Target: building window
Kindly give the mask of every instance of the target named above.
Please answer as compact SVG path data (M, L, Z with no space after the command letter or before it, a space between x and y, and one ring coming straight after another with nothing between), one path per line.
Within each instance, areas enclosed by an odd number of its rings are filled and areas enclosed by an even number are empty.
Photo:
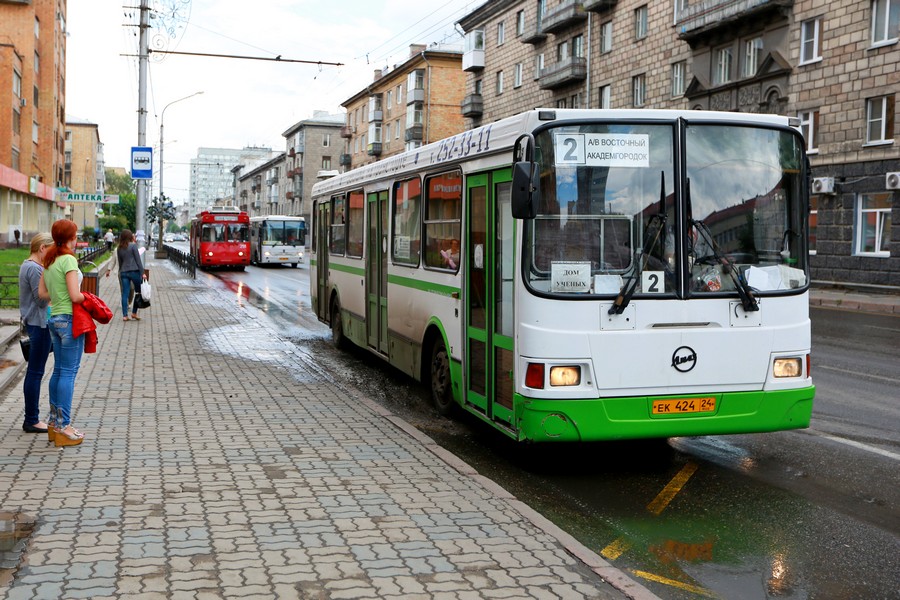
M37 51L35 51L34 54L34 71L35 73L39 73L39 69L40 61L39 55Z
M810 198L810 209L808 221L808 228L809 234L808 238L809 248L809 254L814 255L816 254L817 241L817 219L819 195L812 195Z
M645 74L640 74L632 78L633 100L633 107L643 107L645 103Z
M689 5L689 0L675 0L675 20L676 24L682 17L684 12L688 9Z
M36 145L37 144L39 140L39 126L37 122L33 121L33 141Z
M20 136L21 132L21 116L18 108L14 107L13 111L12 120L12 132Z
M745 78L753 77L756 73L758 69L763 48L763 41L762 37L758 37L745 41L745 48L742 67L742 76Z
M855 237L855 255L886 257L890 256L888 245L891 239L891 191L881 193L861 194L856 198Z
M497 46L503 45L505 38L505 31L504 22L502 21L497 24Z
M611 108L611 85L604 85L599 88L599 95L598 102L599 108L603 109L607 109Z
M557 62L562 62L568 59L569 55L569 45L568 41L564 41L557 45Z
M34 28L34 34L35 38L39 38L40 32L40 24L39 20L35 17Z
M423 115L424 103L420 102L416 102L408 107L406 115L406 125L408 129L423 124Z
M560 109L564 109L567 108L567 99L565 98L561 98L556 101L556 107Z
M331 157L329 156L323 156L322 159L322 169L325 170L331 170ZM365 145L365 136L363 136L363 145Z
M686 72L686 61L680 61L672 64L671 76L672 80L672 96L677 97L682 96L685 90Z
M578 92L570 98L570 108L577 109L582 108L582 92Z
M13 70L13 89L14 97L17 99L21 98L22 92L22 78L20 72Z
M394 126L395 134L395 139L399 139L401 134L401 123L399 119L398 118L395 122L395 128Z
M329 147L330 145L331 139L331 135L330 133L327 133L323 134L323 147Z
M515 66L514 75L514 88L518 88L522 85L523 77L523 64L518 62Z
M887 135L892 135L894 127L894 95L889 95L867 100L867 143L882 143L892 141Z
M499 95L503 93L503 71L498 71L496 77L496 94Z
M393 236L391 253L394 262L414 266L419 264L420 241L421 237L420 222L421 181L416 177L403 181L396 182L393 187Z
M808 153L818 152L818 137L819 125L818 127L819 114L818 110L799 112L800 125L802 134L806 143L806 149Z
M474 94L481 95L482 93L483 85L483 81L482 79L478 79L474 81Z
M402 85L397 85L396 90L396 104L399 106L403 105L402 104Z
M385 108L386 116L390 116L392 108L392 90L386 91L386 97Z
M802 22L801 27L800 54L800 64L805 64L821 60L820 17Z
M525 10L521 10L516 13L516 36L518 37L524 35L525 23Z
M897 41L898 31L900 31L900 0L872 0L871 6L872 18L871 28L872 30L872 45L881 45L893 43Z
M634 10L635 22L635 39L638 40L644 39L647 35L648 25L647 21L648 15L648 9L647 5L644 5Z
M409 73L407 80L407 88L408 92L419 90L424 90L424 81L425 73L424 69L418 69Z
M725 84L731 81L732 71L732 49L728 46L717 50L715 54L716 58L715 65L715 70L713 79L714 85L720 85Z
M572 40L572 57L584 57L584 35L576 35Z
M602 24L600 28L600 53L606 53L611 52L612 48L612 21L610 20Z
M537 80L541 77L541 72L544 67L544 54L542 53L535 57L535 68L534 79Z

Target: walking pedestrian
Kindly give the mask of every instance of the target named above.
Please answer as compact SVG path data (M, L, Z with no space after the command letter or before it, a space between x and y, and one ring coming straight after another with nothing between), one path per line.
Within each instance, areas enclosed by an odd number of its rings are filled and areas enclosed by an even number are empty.
M63 219L55 222L50 229L54 243L46 252L44 259L44 272L39 285L39 297L50 301L51 311L48 323L54 354L54 367L49 387L50 410L48 434L57 447L79 445L83 440L85 435L72 426L72 407L75 380L84 350L85 335L75 337L73 333L73 305L82 303L85 298L80 289L83 277L74 253L77 237L77 225L71 221Z
M111 251L113 244L115 240L115 236L112 230L113 229L109 229L104 236L104 238L106 245L107 252Z
M22 264L19 271L19 298L20 316L29 340L29 348L26 372L23 386L25 409L23 430L28 433L48 433L48 424L40 420L39 402L40 396L40 388L51 346L51 340L47 322L47 310L48 302L39 296L40 281L44 268L43 263L47 250L54 244L50 233L42 232L34 235L30 242L30 255Z
M139 305L139 293L142 280L147 278L142 265L141 254L135 241L134 236L130 230L125 229L120 234L119 241L114 258L114 266L118 266L122 294L121 301L123 321L140 320L138 315ZM131 316L128 316L128 310L129 294L133 284L135 293ZM112 269L105 274L108 278Z

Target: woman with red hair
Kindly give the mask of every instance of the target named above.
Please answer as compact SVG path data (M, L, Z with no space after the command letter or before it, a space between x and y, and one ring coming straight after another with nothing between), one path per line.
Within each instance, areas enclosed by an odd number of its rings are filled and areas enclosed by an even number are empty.
M49 389L50 415L47 434L57 447L79 445L85 436L71 425L72 404L75 380L84 350L85 335L73 337L73 304L81 304L85 298L80 289L82 276L74 251L77 235L77 224L68 220L58 220L52 226L51 233L54 243L47 251L44 258L44 272L39 285L39 297L51 301L51 311L48 323L55 359Z

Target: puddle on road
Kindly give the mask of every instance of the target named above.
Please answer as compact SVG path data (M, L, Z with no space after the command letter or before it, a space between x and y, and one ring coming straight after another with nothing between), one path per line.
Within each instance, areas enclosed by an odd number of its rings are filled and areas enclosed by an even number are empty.
M36 527L36 522L35 518L21 512L0 511L0 586L6 586L12 579L16 570L24 557L27 546Z

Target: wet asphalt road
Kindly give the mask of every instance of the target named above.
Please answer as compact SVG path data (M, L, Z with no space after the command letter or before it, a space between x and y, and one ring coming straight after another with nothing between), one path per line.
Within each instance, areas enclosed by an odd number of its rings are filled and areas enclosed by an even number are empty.
M310 309L308 269L305 264L299 269L250 267L244 272L198 273L198 280L225 289L236 301L263 312L276 322L284 335L319 368L389 408L523 500L663 598L900 598L900 408L895 341L900 330L900 318L821 309L813 309L813 374L818 392L810 430L753 435L688 438L637 442L526 446L514 443L472 418L443 419L430 407L427 392L419 384L363 351L337 352L330 345L330 330L318 321Z

